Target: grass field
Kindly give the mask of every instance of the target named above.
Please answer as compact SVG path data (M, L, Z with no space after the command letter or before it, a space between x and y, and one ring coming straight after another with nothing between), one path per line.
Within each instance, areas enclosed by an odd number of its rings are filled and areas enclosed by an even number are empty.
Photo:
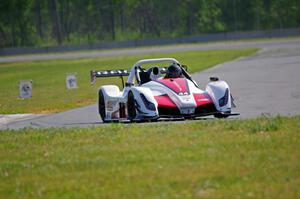
M191 73L203 70L220 63L232 60L242 56L247 56L257 51L257 49L239 49L237 50L196 51L164 54L154 54L135 56L127 56L68 60L40 61L29 62L11 63L0 64L0 114L11 113L39 113L56 112L81 106L94 103L96 102L97 90L100 85L107 84L113 84L120 83L119 78L97 80L97 85L91 86L89 81L89 71L93 69L101 70L108 69L129 69L137 60L146 58L167 57L173 57L177 59L182 63L188 65ZM29 79L33 81L33 98L24 100L18 98L18 81ZM66 73L75 73L77 74L79 88L75 90L67 90L65 86L65 77Z
M265 117L248 120L214 120L190 122L181 124L169 123L149 125L133 124L129 125L117 124L85 129L48 129L40 130L28 129L20 131L14 131L0 132L0 198L273 198L300 198L300 116L289 118L279 117L271 118Z

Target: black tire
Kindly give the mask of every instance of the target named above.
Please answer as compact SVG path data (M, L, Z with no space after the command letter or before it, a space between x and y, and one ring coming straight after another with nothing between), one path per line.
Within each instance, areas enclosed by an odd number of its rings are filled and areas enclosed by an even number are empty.
M133 93L130 91L128 94L127 106L128 114L128 118L131 122L135 119L137 114L136 112L135 101Z
M102 90L100 90L99 93L98 107L98 111L103 122L104 123L105 123L108 121L104 118L106 118L106 112L105 103L104 96Z
M215 114L214 113L214 117L219 119L223 119L228 117L230 116L225 114L219 113Z

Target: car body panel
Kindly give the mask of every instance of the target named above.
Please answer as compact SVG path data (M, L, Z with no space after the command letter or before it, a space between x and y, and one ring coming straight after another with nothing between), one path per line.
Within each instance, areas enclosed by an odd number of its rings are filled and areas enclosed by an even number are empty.
M124 120L128 119L128 94L133 93L137 120L165 117L183 117L183 118L213 115L217 113L230 115L232 106L232 98L228 84L224 81L212 81L207 85L205 90L200 89L197 84L186 71L182 67L183 73L182 77L175 78L166 78L158 76L166 69L161 67L158 74L157 69L153 67L147 70L141 68L142 64L165 62L175 63L181 66L179 62L173 58L162 58L158 59L151 59L141 60L134 64L130 72L125 74L129 75L124 89L121 92L118 87L114 85L108 85L100 87L99 91L103 92L106 112L105 121L120 120ZM154 70L156 74L152 74Z

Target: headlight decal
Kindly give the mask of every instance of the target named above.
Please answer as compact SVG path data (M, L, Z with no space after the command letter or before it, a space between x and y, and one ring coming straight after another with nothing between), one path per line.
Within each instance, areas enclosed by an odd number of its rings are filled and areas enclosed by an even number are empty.
M155 104L151 103L153 102L148 101L146 97L141 93L140 95L142 100L145 105L147 109L154 111L156 110Z
M219 99L219 106L222 107L226 105L227 105L228 101L229 91L228 87L225 91L225 93L223 97Z

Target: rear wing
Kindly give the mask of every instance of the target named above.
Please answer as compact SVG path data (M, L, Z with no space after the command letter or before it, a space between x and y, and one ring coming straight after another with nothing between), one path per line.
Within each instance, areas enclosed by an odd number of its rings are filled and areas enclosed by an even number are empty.
M123 76L128 76L130 75L130 71L129 70L125 70L121 69L123 70L114 70L98 71L90 71L91 83L92 85L95 84L97 78L104 77L120 77L122 80L123 86L124 84Z
M128 70L121 69L119 70L114 70L96 71L94 70L90 71L90 81L92 85L96 83L96 79L98 78L109 77L120 77L122 80L122 84L124 88L124 81L123 77L125 76L129 76L131 72ZM166 74L167 70L167 67L160 67L160 73L162 74ZM139 73L147 73L147 71L139 66L137 68L141 69ZM185 71L187 71L187 66L183 65L182 66ZM136 70L135 69L135 75L139 77L139 74L136 73L138 71Z

